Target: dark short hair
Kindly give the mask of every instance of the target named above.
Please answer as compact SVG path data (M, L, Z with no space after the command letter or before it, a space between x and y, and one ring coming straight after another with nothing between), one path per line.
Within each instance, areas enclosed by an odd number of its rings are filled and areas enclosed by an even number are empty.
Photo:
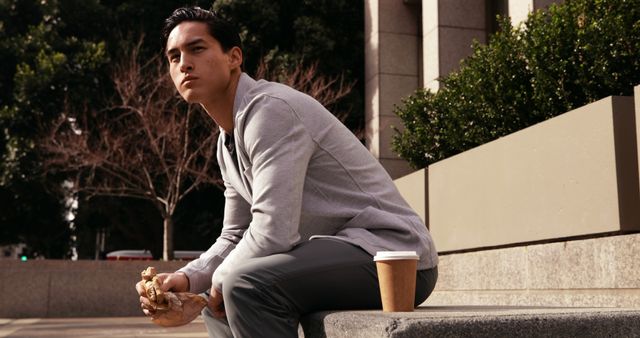
M219 16L216 12L203 9L199 7L183 7L175 10L164 22L161 34L162 49L166 49L166 45L169 35L174 28L181 23L187 21L193 21L205 23L208 27L210 35L218 41L225 52L235 46L242 48L241 41L237 28L228 21Z

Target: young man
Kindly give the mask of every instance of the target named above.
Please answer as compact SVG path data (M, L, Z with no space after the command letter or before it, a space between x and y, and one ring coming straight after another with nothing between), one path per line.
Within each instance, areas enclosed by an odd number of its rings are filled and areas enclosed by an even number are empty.
M171 77L178 91L186 101L200 104L222 129L216 150L225 186L225 211L221 235L208 251L175 273L160 275L164 290L202 292L210 289L209 307L202 311L210 337L297 337L299 317L314 311L336 309L380 309L381 305L376 269L372 258L376 251L397 250L415 250L420 256L417 274L416 306L424 301L434 288L437 277L437 253L426 226L403 199L385 170L351 132L313 98L281 84L254 80L241 71L243 57L238 32L214 13L198 8L179 8L166 20L163 35ZM150 315L147 298L140 297L145 314Z

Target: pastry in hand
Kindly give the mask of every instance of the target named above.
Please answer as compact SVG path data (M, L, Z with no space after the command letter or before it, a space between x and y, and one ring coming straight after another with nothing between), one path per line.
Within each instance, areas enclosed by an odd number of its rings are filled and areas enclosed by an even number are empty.
M141 273L145 293L155 311L152 316L152 320L155 324L166 327L179 326L187 324L196 318L207 304L207 300L203 297L189 292L163 292L161 289L161 284L157 276L157 270L153 267L149 267Z
M168 303L165 297L164 293L161 289L161 284L158 279L156 269L153 267L149 267L143 271L142 271L141 275L144 282L145 293L153 306L155 310L168 308Z

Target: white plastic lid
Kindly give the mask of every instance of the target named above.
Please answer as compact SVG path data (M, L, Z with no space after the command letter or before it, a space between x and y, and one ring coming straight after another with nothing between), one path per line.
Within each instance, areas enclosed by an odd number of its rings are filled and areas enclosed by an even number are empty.
M415 251L378 251L374 257L374 261L389 260L403 260L412 259L419 260L419 257Z

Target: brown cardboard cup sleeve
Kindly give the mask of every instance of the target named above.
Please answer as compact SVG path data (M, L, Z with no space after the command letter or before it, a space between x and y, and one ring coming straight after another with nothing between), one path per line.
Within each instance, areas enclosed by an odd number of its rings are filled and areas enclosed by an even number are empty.
M415 251L378 251L374 259L377 269L383 312L411 312L414 308L417 266L419 258Z

